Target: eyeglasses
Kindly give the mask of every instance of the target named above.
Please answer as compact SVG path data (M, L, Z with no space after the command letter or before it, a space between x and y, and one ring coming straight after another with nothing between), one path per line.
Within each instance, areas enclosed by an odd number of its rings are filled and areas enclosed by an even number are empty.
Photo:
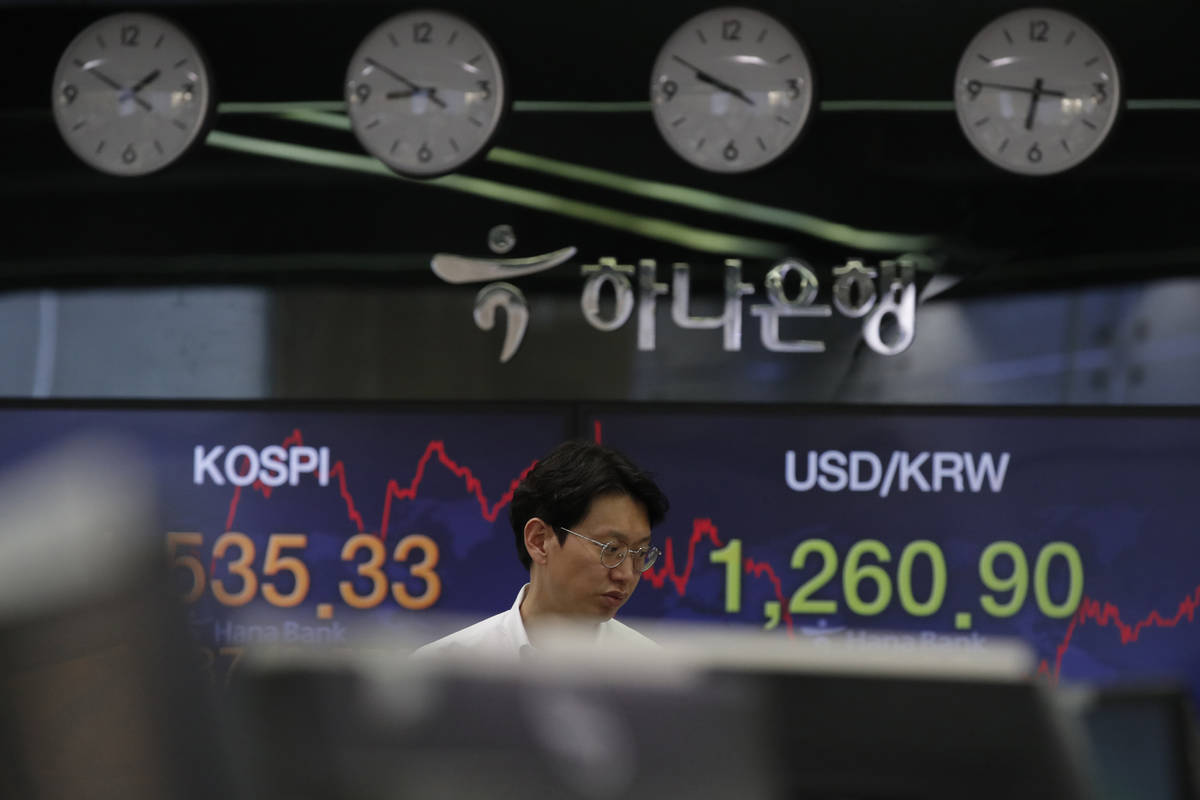
M559 525L561 530L596 545L601 548L600 558L603 565L611 569L620 566L627 556L632 556L632 565L637 572L645 572L654 564L660 552L657 547L644 547L631 550L628 546L617 542L602 542L583 535Z

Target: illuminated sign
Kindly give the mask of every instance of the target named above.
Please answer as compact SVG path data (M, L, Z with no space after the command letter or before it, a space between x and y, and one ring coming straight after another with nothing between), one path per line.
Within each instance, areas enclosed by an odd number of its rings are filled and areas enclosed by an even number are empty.
M826 342L815 338L787 339L780 333L780 320L788 318L828 319L836 312L845 317L862 320L863 339L874 352L892 356L909 348L915 335L916 288L913 279L920 256L906 255L870 266L854 258L832 269L832 303L816 303L820 280L811 266L801 259L780 260L767 272L763 288L766 302L750 303L749 313L759 319L759 338L765 350L783 353L822 353ZM583 316L596 331L611 332L622 328L637 311L637 348L642 351L655 351L658 298L670 296L671 320L679 328L697 330L722 329L724 351L741 351L745 299L755 293L755 286L742 280L742 260L725 258L723 276L724 307L719 315L699 316L691 314L691 265L679 262L671 266L671 285L658 281L658 264L652 259L640 259L635 266L606 256L579 268L583 282L580 303ZM507 362L519 351L531 314L524 293L507 279L547 270L570 260L577 251L570 247L540 256L511 259L478 259L439 253L430 262L435 275L450 284L488 282L477 294L473 317L480 330L493 330L499 308L505 311L506 327L500 362ZM615 298L615 307L606 315L601 308L601 298L606 285ZM799 287L794 297L788 295L784 284L791 278ZM883 332L890 316L891 333Z

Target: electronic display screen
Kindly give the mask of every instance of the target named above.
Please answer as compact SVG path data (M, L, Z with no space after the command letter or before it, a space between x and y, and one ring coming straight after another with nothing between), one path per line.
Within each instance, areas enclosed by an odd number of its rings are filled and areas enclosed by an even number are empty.
M667 522L658 530L657 543L664 553L623 611L625 617L700 619L763 626L786 636L822 636L840 632L850 639L918 648L937 641L972 647L995 635L1016 635L1035 647L1040 671L1053 679L1117 680L1184 679L1200 691L1200 640L1193 629L1200 598L1200 541L1193 526L1195 488L1200 482L1200 421L1191 416L962 411L905 412L615 407L593 407L583 415L590 432L657 475L673 504Z
M916 649L934 643L976 648L992 636L1019 636L1034 646L1040 671L1051 679L1107 682L1181 678L1200 690L1200 639L1191 632L1200 595L1200 541L1193 530L1194 487L1200 484L1200 422L1191 415L967 410L890 411L635 405L525 408L450 405L357 410L267 409L258 407L10 408L0 410L0 466L10 467L56 440L96 431L119 435L141 450L157 478L164 552L173 585L186 602L194 636L227 670L241 648L255 643L340 644L359 622L412 633L437 615L471 622L505 610L528 577L516 557L507 509L515 484L537 459L570 435L602 440L653 473L671 499L671 511L654 536L662 553L621 613L622 620L687 620L766 628L785 638L841 635L851 641Z

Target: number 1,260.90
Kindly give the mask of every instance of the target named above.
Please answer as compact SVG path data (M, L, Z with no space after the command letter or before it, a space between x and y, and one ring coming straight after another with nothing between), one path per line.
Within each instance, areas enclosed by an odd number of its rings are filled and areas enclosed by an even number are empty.
M882 541L871 539L854 542L840 562L842 597L850 613L872 617L887 610L895 593L904 612L913 617L929 617L940 612L947 592L948 575L945 557L939 545L931 540L915 540L903 546L894 577L881 565L892 562L891 550ZM992 618L1006 618L1017 614L1025 604L1031 585L1038 610L1048 618L1066 618L1076 611L1082 597L1084 578L1082 560L1074 544L1058 541L1046 543L1036 554L1031 582L1029 562L1022 547L1013 541L994 541L984 548L978 562L979 581L990 592L979 595L980 606ZM819 563L819 571L793 592L788 607L790 614L829 615L840 613L839 600L815 595L839 575L839 554L832 543L823 539L808 539L800 542L792 553L791 567L798 570ZM733 538L725 547L710 552L710 562L725 565L725 611L732 614L741 612L743 566L742 541ZM1067 580L1065 597L1052 598L1050 571L1055 558L1065 562ZM929 579L921 582L925 597L917 597L913 576L919 559L926 560ZM764 611L769 627L778 622L778 601L768 601Z

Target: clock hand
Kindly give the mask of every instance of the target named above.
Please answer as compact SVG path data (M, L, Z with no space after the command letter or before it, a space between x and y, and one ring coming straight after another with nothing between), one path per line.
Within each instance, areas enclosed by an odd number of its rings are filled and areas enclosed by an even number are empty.
M366 58L366 63L384 72L399 81L407 85L414 92L418 92L422 91L419 86L393 70L371 58Z
M420 88L413 90L395 90L387 92L385 96L388 99L401 99L413 97L415 95L426 95L434 103L444 109L448 106L436 94L436 87L432 87L425 89Z
M158 78L160 75L160 70L155 69L132 86L130 91L135 94Z
M107 85L123 94L127 90L109 77L101 72L93 66L83 66L84 71L93 75ZM143 99L134 94L132 99L148 111L153 110L151 105Z
M1026 130L1032 130L1034 120L1039 99L1042 93L1042 80L1039 76L1035 81L1033 92L1031 95L1029 109L1026 119L1025 126Z
M975 81L973 82L981 87L1028 93L1035 93L1048 96L1065 97L1065 92L1048 89L1035 90L1034 88L1012 85ZM1040 83L1040 78L1037 82Z
M697 79L714 86L734 96L750 105L755 105L754 101L740 89L724 82L695 66L677 55L672 55L673 59L682 64L693 71Z
M399 97L408 97L414 94L422 94L428 96L430 100L444 109L447 108L446 103L436 96L436 87L423 88L419 86L393 70L371 58L365 58L366 62L408 86L410 90L408 93L389 93L385 96L392 100Z

